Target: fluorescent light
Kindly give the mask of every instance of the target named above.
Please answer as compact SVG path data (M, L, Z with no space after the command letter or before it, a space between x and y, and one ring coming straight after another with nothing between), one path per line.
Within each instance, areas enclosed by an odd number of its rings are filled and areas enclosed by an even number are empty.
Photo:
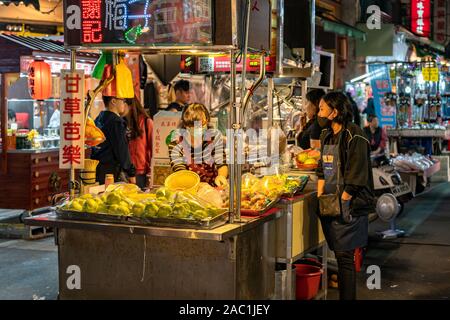
M384 70L378 70L371 72L355 78L351 80L350 79L350 83L358 82L364 80L372 80L370 79L376 78L380 76L384 73Z

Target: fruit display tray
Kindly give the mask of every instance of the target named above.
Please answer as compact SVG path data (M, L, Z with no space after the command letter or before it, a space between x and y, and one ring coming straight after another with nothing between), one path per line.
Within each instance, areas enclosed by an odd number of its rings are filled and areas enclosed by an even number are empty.
M279 199L277 198L268 204L265 208L258 210L245 209L241 208L241 215L248 216L258 216L262 215L272 208L278 203Z
M296 164L298 169L301 170L312 170L318 168L318 164L313 164L307 165L298 163Z
M299 187L291 191L293 192L285 193L281 196L283 197L292 197L299 194L300 193L304 190L309 180L309 176L306 175L297 179L302 181Z
M121 224L144 226L194 229L209 230L223 225L228 222L228 210L224 208L224 212L215 217L201 220L172 218L157 218L145 217L143 218L131 216L122 216L103 213L92 213L64 210L58 208L55 210L57 217L68 220L86 221L102 223Z

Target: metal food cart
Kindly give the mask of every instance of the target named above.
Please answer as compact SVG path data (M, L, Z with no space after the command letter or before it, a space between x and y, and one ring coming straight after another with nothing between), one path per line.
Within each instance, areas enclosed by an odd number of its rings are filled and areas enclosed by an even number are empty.
M318 237L305 248L291 251L291 246L305 240L304 234L306 225L300 230L297 224L303 221L298 212L291 213L290 209L299 207L304 213L308 197L288 200L285 207L271 209L257 218L240 217L241 165L237 163L235 150L239 144L239 131L242 127L244 101L237 103L236 68L236 53L241 52L244 66L248 50L260 53L263 70L265 52L270 51L270 18L272 13L270 1L258 1L259 10L249 10L250 5L257 5L250 0L216 0L213 5L221 10L214 10L216 15L212 22L215 28L215 37L212 42L201 45L149 45L145 46L115 43L102 46L91 43L86 47L115 50L121 49L150 53L176 54L185 53L192 55L204 52L229 54L231 69L231 94L228 127L234 138L228 143L231 161L230 168L229 223L211 230L200 230L196 229L114 224L97 222L66 220L59 217L53 212L27 219L26 224L54 227L58 252L60 299L128 298L133 299L269 299L274 297L275 273L275 261L281 259L289 264L306 251L314 247L321 241ZM86 30L68 29L66 23L67 45L72 49L85 47L83 43L74 44ZM69 285L73 265L79 268L81 277L81 286L77 288ZM81 1L67 0L65 4L65 22L72 12L67 10L68 6L81 5ZM246 89L243 81L241 96L247 99L252 92ZM247 5L246 16L241 9L243 2ZM249 39L249 31L259 35ZM287 219L276 222L287 213ZM255 32L260 29L268 32L266 39L265 32ZM285 247L278 255L276 249ZM246 78L245 67L241 78ZM301 232L303 236L297 236L297 232Z

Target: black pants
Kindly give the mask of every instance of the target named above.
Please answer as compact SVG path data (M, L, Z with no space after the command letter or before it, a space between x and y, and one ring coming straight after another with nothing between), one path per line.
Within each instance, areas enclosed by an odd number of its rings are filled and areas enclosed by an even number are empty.
M354 259L354 250L349 251L335 251L335 255L337 260L338 266L338 276L339 292L339 296L340 300L356 300L356 273Z
M142 189L146 188L147 186L147 175L145 174L141 174L143 175L136 175L136 182L137 186L138 186Z

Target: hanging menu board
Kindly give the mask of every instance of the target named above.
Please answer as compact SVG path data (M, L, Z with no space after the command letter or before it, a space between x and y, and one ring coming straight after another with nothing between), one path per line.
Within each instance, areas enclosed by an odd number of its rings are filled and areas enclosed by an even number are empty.
M207 45L212 43L211 0L65 0L64 17L66 40L66 45L73 46L77 45L88 46L144 46L181 45Z

